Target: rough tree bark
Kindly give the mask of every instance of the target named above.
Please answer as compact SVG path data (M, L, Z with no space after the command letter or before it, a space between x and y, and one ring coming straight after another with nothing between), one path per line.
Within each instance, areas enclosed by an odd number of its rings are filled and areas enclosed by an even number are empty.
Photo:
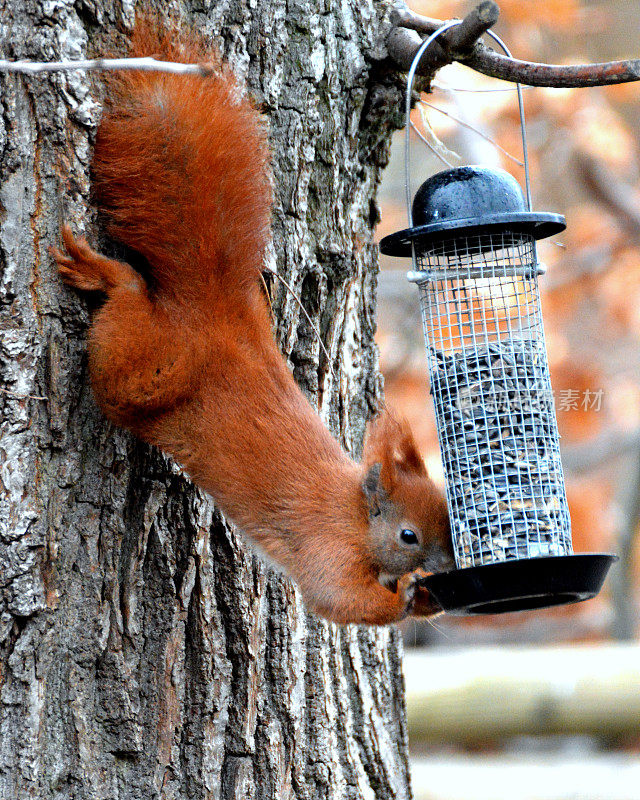
M403 691L399 671L399 639L395 631L336 627L307 616L291 583L267 570L247 550L212 505L167 458L106 423L94 404L87 382L84 340L90 313L87 303L60 284L47 251L65 218L95 242L100 232L90 202L91 141L99 116L100 85L84 73L2 79L0 226L0 403L3 409L0 459L0 798L127 798L405 798L409 796ZM270 122L277 202L274 218L274 259L319 327L334 364L336 380L296 303L277 284L272 285L278 338L298 380L346 448L356 453L380 388L373 337L376 260L371 231L376 216L375 191L400 103L399 91L380 65L389 6L382 0L219 0L176 0L161 7L209 32L261 102ZM2 57L50 60L119 52L134 15L132 0L5 0L0 7Z

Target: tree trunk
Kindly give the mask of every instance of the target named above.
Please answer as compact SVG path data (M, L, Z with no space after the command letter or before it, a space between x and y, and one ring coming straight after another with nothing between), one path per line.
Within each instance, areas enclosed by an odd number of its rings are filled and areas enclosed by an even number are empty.
M396 631L333 626L307 615L292 584L262 565L173 462L104 421L88 388L84 340L90 315L86 302L60 283L48 252L65 218L96 242L95 216L90 204L91 141L99 116L100 81L82 72L3 79L1 130L0 303L2 436L0 453L0 798L127 798L408 798L405 712ZM343 445L357 453L380 386L373 340L376 262L371 230L378 214L374 196L401 93L381 66L388 3L378 0L297 0L285 4L277 0L179 0L162 6L210 34L262 104L270 123L275 181L274 262L303 302L331 354L335 377L297 303L278 284L271 284L278 339L296 377ZM132 4L123 0L4 0L0 32L3 57L51 60L120 52L133 20Z

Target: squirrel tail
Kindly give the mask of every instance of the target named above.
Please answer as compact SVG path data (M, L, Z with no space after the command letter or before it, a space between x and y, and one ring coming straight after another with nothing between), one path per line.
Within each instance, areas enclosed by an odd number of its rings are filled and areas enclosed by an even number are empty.
M185 75L147 71L120 71L106 75L107 97L104 115L96 139L93 167L95 196L100 210L106 215L108 232L145 257L160 292L176 296L200 297L203 302L212 293L255 282L260 272L269 235L271 194L266 136L259 115L219 56L194 36L166 29L159 20L149 15L137 21L129 55L133 57L152 56L161 60L204 64L212 70L211 76Z

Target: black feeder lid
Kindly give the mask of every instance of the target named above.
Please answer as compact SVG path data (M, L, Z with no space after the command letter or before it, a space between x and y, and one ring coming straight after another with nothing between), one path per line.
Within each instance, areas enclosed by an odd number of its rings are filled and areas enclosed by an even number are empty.
M544 608L578 602L593 598L600 590L612 563L617 560L617 556L608 554L580 554L568 556L548 556L518 559L436 573L424 578L420 582L432 595L445 612L458 616L482 615Z
M537 240L549 237L565 229L565 219L561 214L527 211L520 184L505 170L476 166L465 166L439 172L425 181L416 192L412 208L413 227L386 236L379 242L382 254L410 258L412 241L419 252L426 250L431 243L452 237L504 232L519 232L531 234Z

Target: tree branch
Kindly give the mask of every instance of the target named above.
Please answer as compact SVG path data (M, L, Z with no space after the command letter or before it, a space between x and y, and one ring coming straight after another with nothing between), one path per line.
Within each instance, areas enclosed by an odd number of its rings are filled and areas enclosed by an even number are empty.
M536 86L571 88L616 84L640 80L640 59L636 59L583 65L554 65L523 61L507 57L478 42L470 46L469 42L472 34L478 31L477 38L496 22L498 8L494 2L483 2L466 17L462 24L444 33L439 43L435 42L425 55L418 70L420 75L432 75L434 71L447 63L458 61L480 73L507 81ZM442 25L442 21L418 15L404 6L397 6L392 13L391 20L393 27L387 39L387 48L390 56L403 71L408 70L422 40L419 34L431 34ZM481 20L494 17L493 21L482 30ZM464 36L462 44L458 37Z
M606 466L612 461L626 455L640 447L640 428L633 431L609 431L586 443L575 445L563 445L562 450L562 459L564 467L575 474L584 473Z
M626 490L621 495L620 502L622 512L616 539L616 550L621 560L611 575L611 586L615 612L613 624L613 634L617 640L629 640L634 638L637 627L635 608L635 589L633 572L635 547L640 526L640 446L636 452L634 467Z
M602 160L598 160L583 150L576 150L573 154L573 159L577 166L577 171L583 182L594 198L602 203L613 212L616 218L636 240L640 240L640 205L633 189L630 185L623 183Z
M476 40L498 20L499 8L492 0L484 0L463 19L460 25L445 32L425 53L417 73L430 76L441 67L454 61L458 61L480 73L507 81L533 86L544 86L569 88L616 84L640 80L640 59L635 59L587 65L553 65L522 61L501 55ZM157 61L151 58L131 59L102 59L54 62L41 62L0 60L0 72L30 74L81 69L86 70L143 70L208 75L213 69L206 64L181 64ZM422 40L419 34L431 34L442 25L442 21L416 14L405 6L394 8L391 17L393 26L387 38L388 54L399 68L407 72Z
M499 15L499 9L496 3L491 0L484 0L463 18L460 24L446 31L435 41L431 45L423 55L420 64L420 74L429 74L454 60L469 56L480 37L497 22ZM395 9L392 13L392 22L397 25L396 18L402 18L403 10ZM431 33L439 28L444 23L436 20L428 20L433 25ZM414 57L409 60L408 69ZM408 14L414 13L407 9Z

